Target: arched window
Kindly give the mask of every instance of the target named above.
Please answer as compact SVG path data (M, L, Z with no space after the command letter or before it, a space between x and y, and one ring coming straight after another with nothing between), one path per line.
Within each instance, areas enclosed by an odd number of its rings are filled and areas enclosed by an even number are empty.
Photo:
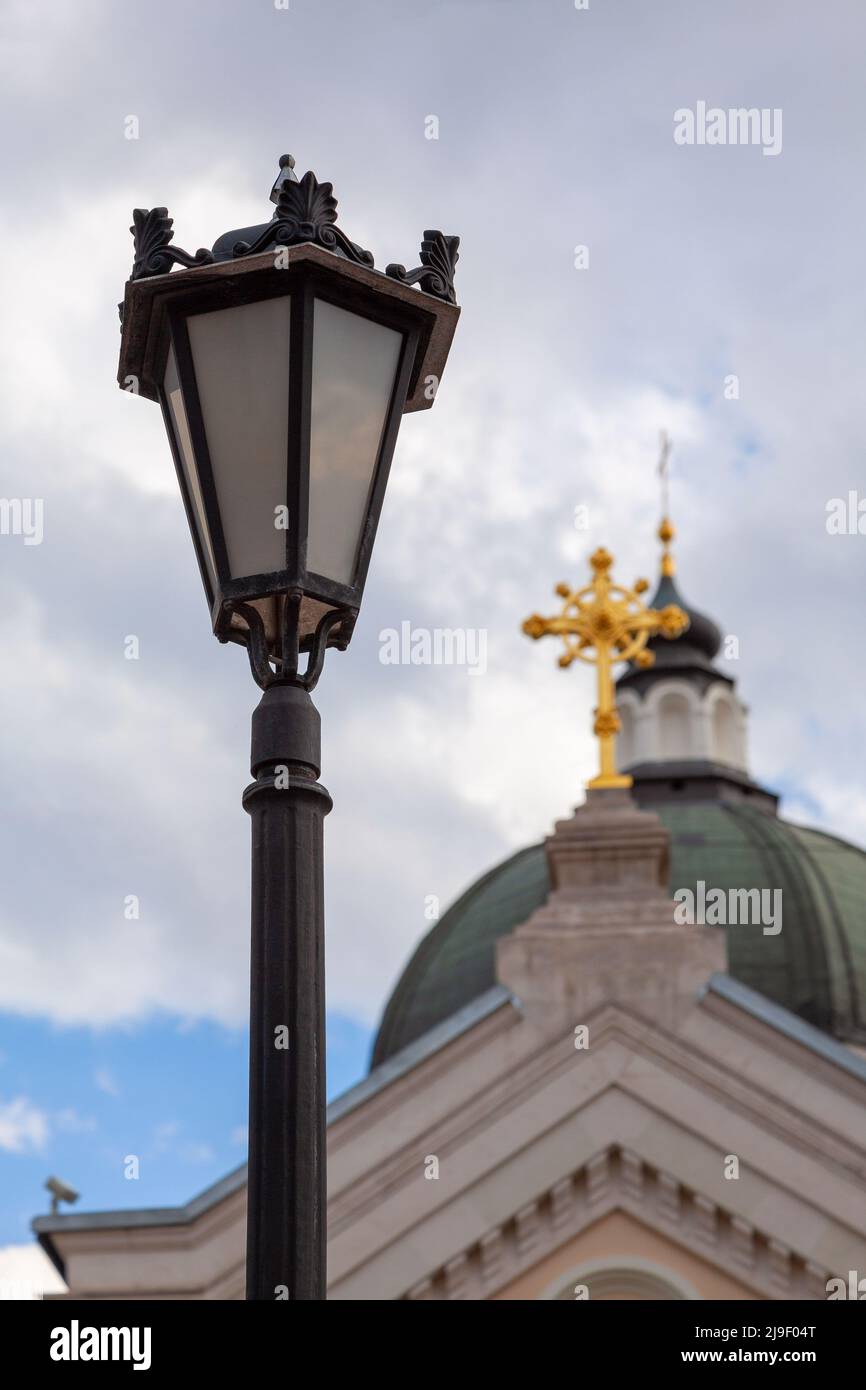
M619 699L618 707L621 729L618 737L617 758L619 767L626 767L636 761L635 736L635 717L631 706Z
M721 696L716 702L713 712L713 756L718 761L737 766L740 762L736 724L733 710L728 699Z
M694 755L691 723L692 713L689 702L683 693L668 692L662 696L658 706L659 751L662 759L688 758Z
M582 1290L587 1290L589 1301L700 1301L701 1295L681 1274L653 1261L638 1257L628 1258L619 1257L607 1260L595 1260L574 1268L566 1274L562 1274L539 1295L540 1300L571 1301L586 1297Z

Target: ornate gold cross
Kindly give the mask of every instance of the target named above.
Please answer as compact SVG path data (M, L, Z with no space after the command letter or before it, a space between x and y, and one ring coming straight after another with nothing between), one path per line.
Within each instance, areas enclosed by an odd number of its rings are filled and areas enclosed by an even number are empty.
M615 702L612 669L614 662L631 661L645 669L655 661L654 653L646 649L649 637L656 632L669 639L679 636L688 626L688 617L682 609L672 604L658 611L648 607L637 597L648 589L647 580L639 579L630 590L618 584L610 576L613 558L602 546L590 558L593 574L592 584L575 591L563 582L554 591L565 600L561 613L549 619L534 614L523 623L523 631L535 640L547 634L562 637L566 650L559 658L559 666L568 667L577 658L597 667L598 704L595 710L594 731L600 742L600 771L587 785L593 788L630 788L633 778L616 772L615 740L621 726Z

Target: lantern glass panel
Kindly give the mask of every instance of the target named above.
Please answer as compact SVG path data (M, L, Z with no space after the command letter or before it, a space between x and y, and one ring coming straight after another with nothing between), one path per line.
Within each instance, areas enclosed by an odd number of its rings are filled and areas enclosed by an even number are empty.
M183 395L180 387L174 350L172 346L168 353L163 384L177 454L180 460L200 545L212 587L216 589L216 566L194 454Z
M340 584L350 585L354 582L360 541L363 533L375 471L399 365L403 334L317 297L314 306L310 455L309 506L307 569Z
M187 325L201 411L232 579L286 569L287 451L288 447L290 295L274 298L189 316Z

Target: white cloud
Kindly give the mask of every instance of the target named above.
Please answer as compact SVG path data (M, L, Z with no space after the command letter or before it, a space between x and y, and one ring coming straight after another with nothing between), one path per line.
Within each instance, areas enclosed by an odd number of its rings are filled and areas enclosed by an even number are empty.
M9 1101L0 1101L0 1148L10 1153L23 1154L42 1151L47 1141L49 1132L49 1119L45 1112L23 1095Z
M65 1292L67 1287L47 1255L34 1240L27 1244L0 1247L0 1299L5 1301L36 1300L43 1298L46 1293L56 1294Z
M53 1118L53 1123L59 1131L70 1133L90 1133L96 1131L97 1125L94 1118L80 1115L74 1108L70 1107L56 1113Z
M458 284L463 313L435 409L405 418L360 622L349 653L330 653L316 699L323 713L324 780L336 802L325 827L329 1004L370 1020L403 959L425 928L424 896L448 899L495 861L569 812L594 766L591 672L557 670L553 643L529 644L519 626L530 610L551 611L556 580L580 580L591 548L606 542L626 579L657 569L657 430L674 435L672 501L683 595L741 639L736 675L750 708L754 771L794 787L793 811L864 842L861 614L866 540L826 537L825 500L862 485L862 189L855 178L864 100L856 69L840 74L835 54L857 27L847 13L823 30L772 5L761 20L737 1L693 31L662 10L636 42L623 37L622 12L600 6L586 47L586 15L480 3L461 9L458 49L417 48L411 68L402 62L403 24L428 25L425 8L402 6L400 31L358 9L337 19L325 8L307 16L301 42L327 42L340 102L320 103L316 64L297 63L292 82L299 113L297 158L336 183L342 227L387 259L411 260L420 230L432 222L463 235ZM0 235L15 251L1 263L0 412L7 489L46 497L46 542L27 551L4 538L0 758L7 808L0 943L0 1007L65 1023L115 1024L162 1012L242 1024L247 1012L248 822L239 806L254 691L241 653L212 643L157 407L117 390L117 304L129 266L131 207L167 203L182 247L194 250L229 227L265 217L278 148L258 102L222 103L226 5L217 0L190 69L182 44L165 46L158 2L148 34L120 7L76 8L48 23L21 3L6 11L12 61L28 80L6 88L16 167ZM724 103L785 104L785 151L773 161L750 149L678 150L671 138L671 112L688 100L683 76ZM420 625L488 629L488 673L379 666L378 632L407 618ZM283 17L261 11L232 46L233 91L281 90ZM417 99L421 88L444 92L441 142L424 142ZM142 633L142 663L119 663L124 633ZM130 107L142 116L142 140L124 143L121 120ZM516 97L513 56L531 46L534 60ZM590 245L590 270L574 271L574 243ZM723 400L724 375L739 374L740 401ZM123 919L125 895L140 896L140 919ZM577 504L589 507L590 531L574 532Z
M94 1074L94 1083L97 1088L106 1094L112 1097L116 1097L120 1095L120 1090L118 1084L110 1070L106 1067L99 1067Z
M178 1154L182 1161L193 1164L213 1163L216 1155L211 1145L205 1142L197 1142L191 1141L180 1146Z

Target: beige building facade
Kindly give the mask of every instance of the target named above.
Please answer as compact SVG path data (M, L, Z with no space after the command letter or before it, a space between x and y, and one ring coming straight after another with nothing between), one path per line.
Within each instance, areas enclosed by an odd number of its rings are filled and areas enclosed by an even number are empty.
M724 932L678 923L664 882L669 836L656 814L639 809L628 792L596 792L547 842L551 888L544 905L498 943L496 984L468 1006L387 1060L328 1110L329 1298L337 1300L625 1299L823 1299L829 1278L866 1268L866 1064L861 1055L725 975ZM78 1299L240 1299L243 1295L245 1193L242 1169L182 1209L39 1218L36 1229Z

